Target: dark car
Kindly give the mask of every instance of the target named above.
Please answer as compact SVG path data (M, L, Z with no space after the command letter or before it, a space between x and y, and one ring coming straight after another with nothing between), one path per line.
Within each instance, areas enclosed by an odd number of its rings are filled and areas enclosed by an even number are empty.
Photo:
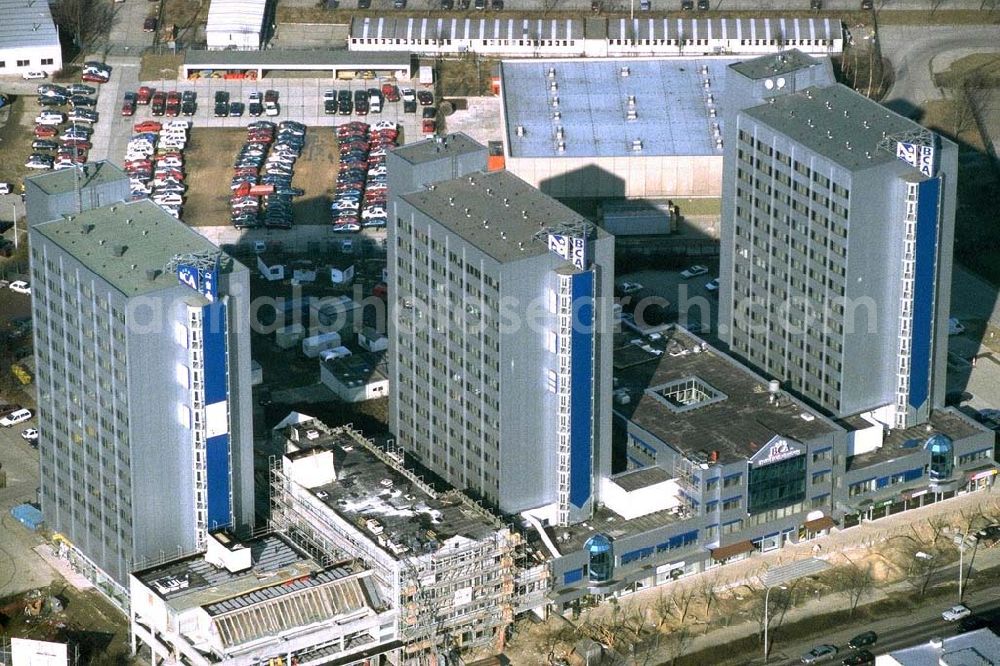
M158 22L156 16L149 16L144 20L143 27L143 32L156 32Z
M844 659L840 662L845 666L873 666L876 662L874 654L867 650L859 650L859 651Z
M406 7L406 0L393 0L393 5L395 9L405 9Z
M361 9L369 9L371 6L371 0L358 0L358 8Z
M216 91L214 96L214 100L216 104L224 103L228 105L230 98L229 92L225 91Z
M431 119L436 118L437 114L437 110L433 107L427 107L423 109L421 114L423 119Z
M710 4L709 0L697 0L697 6L698 10L703 11L710 9Z
M817 11L822 9L822 0L810 0L810 8Z
M231 102L229 110L229 116L234 117L240 117L244 114L245 108L245 104L242 102Z
M94 95L98 92L94 87L83 84L74 83L67 86L66 91L71 95Z
M874 645L878 639L877 633L873 631L867 631L855 636L847 642L847 647L851 649L856 649Z
M330 115L335 115L338 110L338 104L336 100L331 100L324 101L324 113Z
M263 105L259 102L250 102L248 106L248 111L249 115L254 117L258 117L263 114Z
M503 0L491 0L491 9L494 11L500 11L504 9L504 4Z
M873 0L861 0L861 5L860 5L862 10L873 10Z
M188 90L182 92L181 96L182 102L190 102L195 103L197 99L197 95L196 91Z
M195 114L197 106L195 102L191 101L183 101L181 105L181 113L185 116L192 116Z
M417 92L417 98L421 106L431 106L433 103L433 95L430 91L422 90Z
M681 0L681 10L688 11L693 10L694 6L693 0Z
M73 95L68 102L74 107L89 107L91 108L96 106L97 102L96 98L80 95Z
M412 100L407 100L403 102L403 109L404 113L416 113L417 105L416 101Z
M338 104L338 111L340 115L351 115L353 109L353 105L352 101L348 99L349 100L340 100Z
M454 7L454 0L441 0L440 7L443 10L452 10Z
M279 95L278 91L272 90L270 89L265 91L264 96L264 101L265 105L271 103L278 103Z
M485 10L487 5L487 0L474 0L474 5L475 9L480 10Z

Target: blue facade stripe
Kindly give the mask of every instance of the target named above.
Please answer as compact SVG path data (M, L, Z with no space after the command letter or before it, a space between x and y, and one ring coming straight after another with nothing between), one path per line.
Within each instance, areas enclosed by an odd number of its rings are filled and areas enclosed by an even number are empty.
M571 584L582 580L583 574L582 568L579 568L568 571L563 574L564 584Z
M572 294L574 317L571 341L572 350L571 371L571 391L570 482L570 503L581 508L591 496L592 461L593 383L593 272L587 271L572 276Z
M232 514L230 496L230 441L228 433L207 439L206 447L207 467L207 516L209 529L232 525Z
M938 225L938 215L940 196L940 178L932 178L918 184L914 294L910 367L909 405L914 408L922 407L928 398L930 381L931 348L933 337L933 310L934 306Z
M203 337L205 372L205 404L210 405L227 399L228 392L226 360L227 356L226 305L219 300L203 307Z

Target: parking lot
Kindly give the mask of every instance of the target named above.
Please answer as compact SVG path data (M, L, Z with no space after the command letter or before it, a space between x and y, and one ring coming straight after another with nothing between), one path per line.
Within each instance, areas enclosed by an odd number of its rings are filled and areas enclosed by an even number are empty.
M246 137L246 129L213 129L197 127L191 131L189 144L185 152L185 163L189 173L187 198L183 218L191 226L224 226L230 223L230 180L233 175L233 162ZM305 194L294 199L293 215L295 225L330 225L329 202L337 167L336 137L329 127L313 127L307 130L303 153L296 163L292 182L294 186L304 190ZM243 118L244 124L253 119Z

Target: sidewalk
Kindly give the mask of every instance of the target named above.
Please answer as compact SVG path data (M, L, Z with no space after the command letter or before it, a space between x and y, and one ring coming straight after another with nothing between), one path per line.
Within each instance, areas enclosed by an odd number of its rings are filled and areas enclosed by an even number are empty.
M679 589L702 586L707 579L716 590L730 589L744 585L759 587L759 577L770 568L786 565L794 561L815 557L836 563L842 558L866 553L874 546L902 533L909 532L910 526L940 516L957 516L972 509L1000 506L1000 489L994 488L989 491L973 493L830 534L825 538L789 546L774 552L755 555L749 559L681 579L673 583L643 590L620 599L620 606L627 607L651 608L657 596L672 593ZM727 626L719 626L694 638L685 650L688 655L756 635L760 624L754 619ZM850 602L846 595L835 593L811 600L789 609L781 620L781 624L788 625L815 615L850 609ZM913 592L913 587L905 580L875 590L863 599L859 607L883 600L894 593ZM1000 566L1000 548L977 549L974 563L976 571ZM584 612L584 617L598 618L612 611L611 604L606 604ZM661 663L670 657L664 649L648 663ZM985 594L999 595L996 590L974 592L968 599ZM957 572L956 563L946 566L943 570ZM850 638L852 630L847 628L842 643ZM821 554L817 555L813 549L816 544L821 544ZM779 626L775 617L770 624L772 630Z

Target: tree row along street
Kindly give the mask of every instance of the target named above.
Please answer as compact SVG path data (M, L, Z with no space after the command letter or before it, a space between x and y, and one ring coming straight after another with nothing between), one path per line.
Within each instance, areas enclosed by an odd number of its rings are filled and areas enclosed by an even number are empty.
M600 606L584 609L571 619L554 616L542 624L519 623L509 651L513 663L556 664L567 656L576 642L586 637L610 648L628 664L647 665L668 663L677 665L763 663L764 589L762 578L767 570L815 556L832 565L822 573L788 583L787 590L773 588L767 601L771 648L769 664L798 663L799 656L817 643L832 643L842 647L855 634L871 628L886 636L875 647L877 652L922 642L933 635L950 635L957 627L941 620L941 610L959 602L957 589L959 552L955 535L973 533L1000 520L1000 491L969 495L835 533L817 541L792 546L610 601ZM968 541L964 554L965 602L977 613L1000 608L1000 544Z

